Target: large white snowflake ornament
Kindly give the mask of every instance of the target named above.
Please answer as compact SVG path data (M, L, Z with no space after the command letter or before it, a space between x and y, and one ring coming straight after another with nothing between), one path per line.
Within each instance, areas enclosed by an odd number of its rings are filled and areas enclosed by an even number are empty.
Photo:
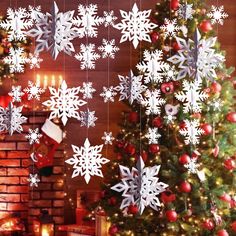
M84 143L84 146L80 147L73 145L72 144L72 148L75 154L69 159L64 162L68 163L69 165L73 165L73 171L72 178L79 176L84 176L84 178L87 184L88 184L91 178L91 176L98 176L103 177L102 171L100 169L103 165L109 162L108 158L102 157L101 150L102 152L103 145L91 146L89 141L87 138Z
M35 54L30 53L28 59L27 58L27 62L30 66L30 69L36 68L40 68L40 64L43 60L43 59L39 57L39 53L33 53Z
M127 12L120 10L120 13L123 19L122 19L120 23L116 24L115 27L116 28L121 31L122 35L120 42L121 43L128 40L133 42L134 49L135 48L137 48L139 41L145 40L143 41L151 42L151 39L149 34L151 30L152 30L157 27L157 25L153 23L151 23L149 19L148 19L151 13L151 10L139 11L139 10L136 3L134 3L132 10L133 11Z
M27 86L24 90L24 92L28 94L28 100L32 100L34 98L38 100L40 100L40 95L44 93L45 91L45 89L41 88L38 83L34 83L36 84L32 83L34 82L28 81L28 88Z
M25 136L27 140L28 139L29 140L29 144L31 145L35 143L39 143L39 140L42 136L43 135L39 133L39 129L37 128L35 129L29 129L29 133Z
M7 94L12 97L12 102L21 102L21 98L24 94L22 91L22 90L21 86L12 86L12 90Z
M143 73L144 73L144 83L146 83L146 84L150 82L162 83L164 78L164 76L169 72L167 72L170 68L169 64L163 61L162 62L163 56L163 52L160 50L151 51L145 50L143 56L143 61L138 64L137 65L137 69Z
M108 57L114 59L115 57L115 53L119 51L120 50L119 47L115 46L115 40L113 39L109 41L105 39L103 39L102 42L103 45L99 46L98 49L98 50L102 52L102 58L106 58Z
M158 140L161 136L158 132L158 128L149 128L147 134L144 136L148 139L149 143L150 144L158 144Z
M10 69L10 73L22 73L24 72L24 68L25 64L29 61L28 60L26 56L26 54L23 49L24 48L15 48L11 47L9 52L9 56L8 56L3 59L4 63L8 64Z
M228 16L229 15L225 12L224 11L224 6L218 6L220 7L214 6L212 4L211 9L211 10L207 15L210 19L211 17L211 23L213 24L220 23L218 24L223 25L224 21Z
M141 103L146 109L146 113L147 115L154 114L156 115L161 113L161 106L165 104L166 101L162 98L160 96L161 94L159 89L151 90L147 89L145 93L145 95Z
M180 29L180 28L177 24L177 19L175 19L171 20L166 18L164 21L164 24L159 28L162 30L164 37L164 38L171 37L176 37L177 34Z
M109 12L105 11L103 12L104 26L106 27L110 26L114 27L115 23L115 22L117 19L118 18L114 15L114 11L112 10Z
M38 187L38 182L39 184L40 180L38 177L38 174L29 174L29 179L28 180L30 184L30 187Z
M178 16L179 18L184 19L184 20L193 19L193 14L194 12L193 8L193 4L190 4L184 3L180 5L178 11L177 10Z
M52 112L51 113L49 117L49 119L53 119L57 117L61 119L64 126L65 126L68 120L68 118L72 117L77 119L80 120L80 116L78 111L79 107L84 105L87 103L79 98L78 94L80 91L80 87L70 88L68 88L68 87L65 80L63 80L61 86L59 87L57 91L54 87L49 87L49 88L51 95L50 100L43 102L43 105L49 107Z
M15 10L11 8L8 8L7 12L7 16L6 20L0 22L0 28L2 28L6 30L8 34L8 40L11 41L21 41L26 39L26 35L25 31L32 27L32 20L28 18L28 14L25 8L19 8Z
M183 112L186 113L190 112L197 113L201 112L202 108L202 102L208 98L208 94L203 91L200 91L202 83L202 81L200 80L196 80L192 82L187 82L189 81L185 80L183 82L183 91L181 91L175 94L176 99L184 103L184 107Z
M198 167L201 165L197 163L197 158L191 158L188 163L183 166L189 171L187 172L189 172L193 174L197 174L198 170Z
M83 99L92 99L93 97L93 93L96 92L96 88L95 90L92 85L93 85L92 82L83 82L83 86L80 90L81 93L83 93Z
M130 74L130 76L124 76L118 75L119 81L120 79L120 84L114 88L120 93L120 96L119 101L128 99L131 105L135 100L139 103L143 99L142 94L146 89L146 87L147 86L143 85L142 80L143 76L141 75L135 76L131 69Z
M80 114L81 127L84 126L88 128L90 127L94 127L95 126L95 122L98 118L95 115L95 111L90 111L88 108L87 111L81 111Z
M112 141L113 142L115 138L112 136L112 132L104 132L104 136L102 137L102 141L103 140L105 145L109 144L112 145Z
M141 157L140 157L136 168L133 167L131 170L124 166L120 165L119 168L120 168L121 182L112 187L111 189L118 192L122 192L122 195L124 198L121 204L120 209L124 210L123 209L128 207L131 205L137 205L139 210L140 215L144 212L145 207L149 206L157 211L161 205L157 195L165 191L168 185L162 182L158 182L158 178L157 176L159 172L161 165L150 167L145 167L144 163Z
M100 58L100 55L95 52L95 44L90 44L86 45L82 44L80 46L80 53L77 53L75 56L76 59L80 61L81 61L81 66L80 66L82 70L89 69L95 69L95 61Z
M115 97L117 93L115 92L115 88L112 87L114 86L109 86L111 87L106 88L108 87L103 87L103 92L99 95L102 97L103 97L105 103L108 102L114 102L114 95Z
M185 126L184 128L179 131L181 135L185 136L185 141L184 141L186 145L190 144L194 145L199 144L200 140L200 137L204 132L200 127L199 121L197 120L184 120Z

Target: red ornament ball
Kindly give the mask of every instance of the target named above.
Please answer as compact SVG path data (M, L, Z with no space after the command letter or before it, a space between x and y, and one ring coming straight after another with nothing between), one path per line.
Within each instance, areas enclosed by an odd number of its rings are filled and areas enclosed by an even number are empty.
M155 117L152 121L152 125L155 127L161 128L163 126L163 122L161 117Z
M161 200L165 205L165 203L169 203L175 201L176 197L175 194L171 193L173 192L169 190L166 191L161 193Z
M183 165L184 165L188 163L189 163L190 159L190 156L186 154L182 154L179 158L179 163Z
M112 235L116 235L114 234L118 233L118 231L119 231L117 226L116 225L112 225L109 229L109 234Z
M179 51L181 47L180 46L177 42L173 42L172 47L175 52Z
M136 215L138 212L138 207L136 205L132 205L132 203L128 208L128 213L131 214Z
M202 31L205 33L207 33L213 29L211 22L207 20L203 20L200 25L201 32Z
M212 83L210 88L213 93L220 93L222 89L222 87L219 83L215 82Z
M227 114L226 118L229 122L236 123L236 112L231 112Z
M222 229L217 232L217 236L229 236L228 232L226 230Z
M144 162L146 162L148 158L148 156L147 152L143 150L141 153L141 156Z
M166 217L169 222L175 222L177 220L178 216L176 212L177 211L172 210L168 210L167 212L166 210Z
M149 144L149 152L153 154L155 154L159 152L160 150L160 149L159 145L155 144L151 144L150 146Z
M185 129L186 127L186 123L183 121L181 121L179 125L180 130L181 129Z
M209 230L213 230L215 226L213 221L211 219L207 219L207 220L203 222L202 227L205 229Z
M186 181L183 181L180 185L179 187L181 192L187 193L191 192L191 184Z
M161 91L165 94L170 94L174 92L174 86L173 82L169 82L167 83L163 83L161 86Z
M231 202L231 198L229 194L225 193L221 196L220 195L220 199L223 201L230 203Z
M156 43L158 41L159 37L159 36L158 32L153 32L151 35L151 37L152 43Z
M180 6L179 0L171 0L170 5L171 9L173 10L177 10L179 8L179 4Z
M115 206L117 202L117 201L116 197L112 197L108 199L109 206L110 205L111 205Z
M231 225L232 230L235 232L236 232L236 221L234 221Z
M212 133L213 129L211 125L206 123L207 124L203 124L202 123L201 128L204 132L203 135L210 135Z
M128 144L125 148L125 152L130 155L131 155L131 156L135 154L136 150L134 145L132 144Z
M224 161L224 167L229 170L231 170L235 169L236 165L235 160L234 160L230 158Z
M133 111L134 112L130 112L128 118L129 122L133 123L137 123L139 118L138 113Z

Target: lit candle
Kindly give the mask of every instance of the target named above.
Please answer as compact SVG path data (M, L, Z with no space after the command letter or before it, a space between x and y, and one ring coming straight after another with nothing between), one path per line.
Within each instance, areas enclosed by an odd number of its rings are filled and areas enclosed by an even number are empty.
M61 74L59 77L59 82L58 87L60 87L62 83L63 79L62 75Z
M46 89L48 85L48 78L45 74L44 78L44 82L43 85L44 89Z
M41 82L40 79L41 79L39 74L37 74L36 78L36 82L37 86L41 87L40 86Z
M47 230L48 229L42 229L42 236L49 236L49 234Z
M55 81L55 77L56 76L52 75L51 84L52 87L55 87L56 83Z

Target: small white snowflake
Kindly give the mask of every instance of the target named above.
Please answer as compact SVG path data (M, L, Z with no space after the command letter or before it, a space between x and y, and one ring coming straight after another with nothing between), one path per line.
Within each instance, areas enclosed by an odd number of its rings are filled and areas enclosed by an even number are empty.
M84 101L79 99L78 93L80 92L80 87L70 88L68 88L65 80L63 80L61 86L59 87L57 91L54 87L49 87L49 88L51 95L50 100L43 102L43 105L50 107L51 113L49 117L50 120L55 118L57 117L62 119L62 122L64 126L66 125L68 118L72 117L77 119L80 120L80 116L78 111L79 107L84 105L87 103Z
M27 63L29 63L30 67L30 69L36 68L40 68L40 64L43 60L43 59L39 57L39 53L33 53L35 54L30 53L29 56L28 60L27 58Z
M154 114L159 114L161 113L161 109L160 106L164 104L165 104L165 100L161 98L160 99L161 92L160 94L160 90L156 89L152 91L148 89L145 93L145 97L142 101L142 105L146 107L146 113L147 115Z
M34 129L29 129L29 133L25 136L27 140L28 139L29 140L29 144L31 145L35 143L39 143L39 140L42 136L43 135L39 133L39 129L37 127L36 129L32 130Z
M98 50L102 52L102 58L106 58L109 57L113 59L115 58L115 53L119 51L120 50L119 47L115 46L115 40L113 39L109 41L105 39L102 40L103 45L100 46L99 45Z
M158 132L158 128L149 128L148 131L148 133L144 136L148 139L149 143L150 144L158 144L158 140L161 136Z
M42 16L41 10L41 6L33 6L29 5L28 10L28 18L31 19L34 23L38 21L36 20L39 19L41 13Z
M8 64L10 69L10 73L23 73L24 71L24 66L27 62L27 59L26 54L23 49L24 48L15 48L11 47L10 49L9 56L8 56L3 59L4 61L4 63Z
M213 24L220 23L218 24L223 25L224 21L228 16L229 15L225 12L224 11L224 6L219 6L221 7L213 6L212 4L211 9L211 10L207 15L210 19L211 17L211 23Z
M30 187L35 187L33 186L38 187L38 182L39 184L40 180L38 177L38 174L29 174L29 179L28 180L30 184Z
M109 144L112 145L112 141L113 142L115 138L112 136L112 132L104 132L104 137L103 135L102 140L104 140L105 145Z
M175 106L174 106L170 104L166 104L165 106L165 110L166 114L163 118L164 118L167 124L168 124L175 122L173 121L176 120L176 116L174 116L178 113L180 105L179 104Z
M40 86L36 83L34 84L33 82L29 81L28 82L28 87L24 89L24 92L28 94L28 100L32 100L34 98L38 100L40 100L40 95L44 93L46 91L42 88L40 88Z
M191 144L195 145L198 144L199 144L200 140L199 141L199 136L203 134L204 132L200 127L199 121L197 120L184 120L185 126L184 128L179 131L181 135L185 136L185 141L184 141L186 145Z
M221 111L221 109L223 105L223 101L220 99L213 99L210 103L209 105L212 107L213 111Z
M107 88L108 87L103 87L103 92L99 95L102 97L103 97L105 103L108 102L114 102L114 95L115 97L117 93L116 93L114 88L113 87L112 85L111 87Z
M21 89L21 86L12 86L12 88L11 92L8 93L8 95L12 97L12 102L21 102L21 98L24 94Z
M160 27L160 28L162 31L164 35L164 38L171 37L176 37L176 35L180 29L180 28L177 24L177 19L170 20L170 19L165 18L164 23L165 24Z
M93 38L93 37L97 37L98 33L96 28L104 22L104 19L101 17L97 16L97 8L98 8L96 4L91 4L84 6L81 3L78 7L78 16L74 18L73 19L72 21L74 25L75 25L78 27L79 35L80 38L85 37L85 36Z
M100 169L103 165L109 162L109 160L102 156L100 153L102 151L103 145L91 146L89 141L88 138L85 141L84 146L80 147L73 145L72 144L72 148L75 154L69 159L64 162L68 163L69 165L73 165L74 170L72 175L72 179L73 178L80 175L80 176L84 176L84 178L87 184L89 183L91 176L98 176L103 177L102 171Z
M92 82L83 82L83 86L80 90L81 93L83 93L83 99L92 99L93 97L93 93L96 92L96 88L95 90L92 86Z
M172 81L176 81L177 79L178 73L174 66L167 65L163 67L163 75L165 79L166 82Z
M100 58L100 55L95 52L95 44L90 44L86 45L82 44L80 46L80 53L76 54L75 57L77 60L81 61L81 66L80 66L82 70L89 69L95 69L95 61Z
M87 111L81 111L80 114L81 127L84 126L88 128L90 127L94 127L95 126L95 122L98 118L95 115L95 111L90 111L88 108Z
M201 165L197 163L197 158L191 158L188 163L183 166L189 171L189 172L193 174L197 174L198 170L198 167Z
M131 105L135 100L138 102L142 101L142 93L146 90L146 86L142 84L142 80L143 76L141 75L135 76L131 69L130 74L130 76L124 76L118 75L120 82L120 83L116 88L115 86L116 91L120 92L120 96L119 101L127 99Z
M114 12L113 10L109 12L104 11L103 13L104 17L103 15L104 22L104 26L106 27L110 26L110 25L114 27L115 21L118 19L116 18L118 17L114 16Z
M196 80L193 82L189 82L186 80L184 80L183 83L183 91L179 91L181 92L175 94L175 97L180 101L184 103L184 107L183 112L186 113L190 112L197 113L201 112L202 108L202 106L201 102L202 102L208 98L208 94L203 91L200 91L202 83L201 80Z
M185 20L192 19L193 19L193 15L194 11L193 8L193 4L189 4L185 3L183 5L182 3L179 7L178 12L177 10L178 16L178 17Z
M149 17L151 13L151 10L139 11L139 10L136 3L134 3L132 10L133 11L127 12L120 10L120 13L122 17L123 18L121 22L114 26L119 30L121 30L122 36L120 42L121 43L128 40L133 42L134 49L135 48L137 48L139 41L145 40L143 41L151 42L151 39L149 34L151 30L157 27L157 25L153 23L150 22Z

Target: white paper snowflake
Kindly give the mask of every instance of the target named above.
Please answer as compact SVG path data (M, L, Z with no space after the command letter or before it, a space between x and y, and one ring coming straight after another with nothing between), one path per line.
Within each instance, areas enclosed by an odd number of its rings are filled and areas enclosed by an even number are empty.
M35 187L33 186L38 187L38 182L39 184L40 180L38 177L38 174L29 174L29 179L28 180L30 184L30 187Z
M112 87L114 86L109 86L111 87L106 88L108 87L103 87L103 92L99 95L102 97L103 97L105 103L108 102L114 102L114 95L115 97L117 93L116 93L114 88Z
M6 30L8 34L8 40L11 41L21 41L26 39L26 36L25 31L32 27L32 23L31 19L28 18L28 14L25 8L18 8L17 10L11 9L13 8L8 8L7 13L7 17L5 21L0 22L0 27Z
M91 4L84 6L80 4L78 7L78 16L74 18L73 19L72 23L78 27L79 35L80 38L85 37L85 36L93 38L93 37L97 37L98 34L97 27L103 23L104 22L104 18L97 16L97 10L98 8L96 4Z
M95 115L95 111L90 111L88 108L87 111L81 111L80 114L81 127L84 126L88 128L90 127L94 127L95 126L95 122L98 118Z
M102 40L103 45L99 46L98 49L98 50L102 52L102 58L106 58L108 57L114 59L115 57L115 53L119 51L120 50L119 47L115 46L115 40L113 39L109 41L105 39Z
M221 109L223 105L223 101L220 99L214 99L209 103L211 104L209 104L213 111L221 111Z
M118 75L119 81L120 79L120 84L114 88L114 89L120 93L120 96L119 101L128 99L131 105L135 100L139 103L141 100L142 102L142 93L146 90L146 86L142 84L142 80L143 76L141 75L135 76L131 69L130 74L130 76L124 76Z
M83 86L80 90L81 93L83 93L83 99L92 99L93 97L93 93L96 92L96 88L95 90L92 86L92 82L83 82Z
M35 54L29 53L29 58L28 56L27 63L30 65L30 69L36 68L40 68L40 64L43 60L43 59L39 57L39 53L33 53Z
M31 145L35 143L39 143L39 140L42 136L43 135L39 133L39 129L37 127L36 129L32 130L34 129L29 129L29 133L25 136L27 140L28 139L29 140L29 144Z
M180 105L179 104L174 106L170 104L166 104L165 107L165 109L166 115L163 117L167 124L173 123L174 121L175 119L176 121L176 116L174 116L178 113Z
M75 57L77 60L81 61L81 66L80 66L82 70L89 69L95 69L95 61L100 58L100 55L95 52L95 44L90 44L86 45L82 44L80 46L80 53L76 54Z
M205 78L211 80L217 77L215 70L225 60L224 56L216 52L216 50L214 49L217 38L215 37L211 37L207 39L201 37L201 36L197 28L194 37L194 41L190 40L187 41L184 39L176 37L177 42L180 47L177 54L176 54L167 60L173 63L173 64L178 65L179 73L177 79L179 80L186 77L193 77L197 79L201 79Z
M185 145L192 144L194 145L199 144L200 140L199 141L200 137L198 137L204 133L204 132L200 127L199 121L197 120L184 120L185 126L184 128L179 131L181 135L185 136Z
M148 131L146 135L144 136L148 139L149 143L150 144L158 144L158 140L161 136L158 132L158 128L148 128Z
M72 175L72 179L73 178L80 175L80 176L84 176L84 178L87 184L89 183L91 176L98 176L103 177L102 171L100 169L103 165L109 162L109 160L104 157L99 153L102 151L103 145L101 145L91 146L89 141L88 138L85 141L84 146L80 147L80 148L72 144L72 148L75 154L74 153L73 157L65 161L67 163L71 165L73 165L74 170Z
M176 99L184 103L184 105L183 112L186 113L190 112L197 113L201 112L202 108L202 102L208 98L208 94L203 91L200 91L202 83L202 81L200 80L196 80L193 82L189 82L186 80L184 80L183 83L183 91L181 91L175 94Z
M15 107L11 102L8 107L5 109L1 107L0 108L0 132L4 131L8 131L11 136L15 131L19 133L20 133L24 130L23 129L21 125L27 121L27 118L23 116L22 117L22 112L23 106L19 107Z
M114 15L114 11L112 9L110 12L104 11L103 13L103 17L104 25L105 27L112 26L114 27L115 23L115 22L117 19L118 18Z
M12 102L21 102L21 98L24 94L21 89L21 86L12 86L12 88L11 92L8 93L8 95L12 97Z
M177 79L178 73L174 66L166 65L163 69L163 74L165 82L174 81L178 80Z
M182 3L179 7L178 12L177 10L178 16L178 17L185 20L192 19L193 19L193 15L194 11L193 8L193 4L189 4L185 3L183 5Z
M163 52L160 50L151 51L145 50L143 56L143 61L141 62L137 65L137 69L143 73L144 73L144 83L148 84L150 82L162 83L165 75L166 75L168 70L171 67L166 62L162 61L163 57Z
M199 166L201 165L197 163L197 158L191 158L188 163L183 166L189 171L187 172L189 172L193 174L197 174Z
M132 10L133 11L127 12L120 10L120 13L122 17L123 18L121 22L115 25L115 29L116 28L121 31L122 35L120 42L121 43L128 40L133 42L134 49L135 48L137 48L139 41L145 40L143 41L151 42L151 39L149 34L151 30L157 27L157 25L153 23L151 23L149 19L148 19L151 13L151 10L139 11L139 10L136 3L134 3Z
M211 23L213 24L220 23L218 24L223 25L224 21L228 16L229 15L225 12L224 11L224 6L218 6L220 7L214 6L212 4L211 9L211 10L207 15L210 19L211 17Z
M24 48L15 48L11 47L9 52L9 56L8 56L3 59L4 61L4 63L8 64L10 69L10 73L23 73L24 71L24 67L27 62L27 59L26 54L23 49Z
M170 20L170 19L165 18L164 23L160 28L162 30L164 37L164 38L171 37L176 37L177 34L180 29L178 25L177 24L177 19Z
M60 52L64 51L66 54L71 55L75 50L73 45L71 41L78 36L79 33L77 28L73 27L72 20L75 11L69 11L64 13L60 12L55 1L53 4L51 15L50 13L42 14L36 14L36 23L34 28L28 31L28 35L36 38L36 42L37 44L35 50L36 53L39 53L44 50L50 51L54 60L55 60Z
M36 84L32 83L34 82L28 81L28 87L24 89L24 92L28 94L28 100L32 100L34 98L38 100L40 100L40 95L44 93L46 91L42 88L40 88L39 84L35 83Z
M33 6L29 5L27 15L28 13L28 18L32 20L32 22L36 23L37 21L43 13L41 11L41 6Z
M107 145L108 144L112 145L112 141L113 142L115 138L112 136L112 132L104 132L104 137L103 135L102 140L104 140L104 144Z
M161 98L160 99L161 92L160 94L160 90L156 89L152 91L148 89L145 93L145 99L144 97L141 103L142 103L142 105L146 107L146 113L147 115L154 114L159 114L161 113L161 109L160 106L164 104L165 104L165 100Z
M68 88L68 87L65 80L63 80L61 86L59 87L57 91L54 87L49 87L50 92L51 96L50 100L43 102L43 105L49 107L52 112L50 114L49 118L50 120L56 118L56 117L61 118L63 125L65 126L69 118L73 117L74 118L80 120L80 116L78 111L79 107L84 105L88 102L82 101L84 100L79 99L78 93L80 92L80 87L70 88Z
M165 191L168 185L162 182L158 182L158 178L157 176L159 172L161 166L157 165L152 167L145 167L144 163L141 156L137 164L137 168L130 169L124 166L120 165L119 168L120 168L121 182L112 187L111 189L118 192L123 192L122 195L124 198L121 204L120 209L124 210L123 209L128 207L132 204L133 205L137 205L139 210L140 215L144 212L145 207L149 206L157 211L161 205L157 195Z

